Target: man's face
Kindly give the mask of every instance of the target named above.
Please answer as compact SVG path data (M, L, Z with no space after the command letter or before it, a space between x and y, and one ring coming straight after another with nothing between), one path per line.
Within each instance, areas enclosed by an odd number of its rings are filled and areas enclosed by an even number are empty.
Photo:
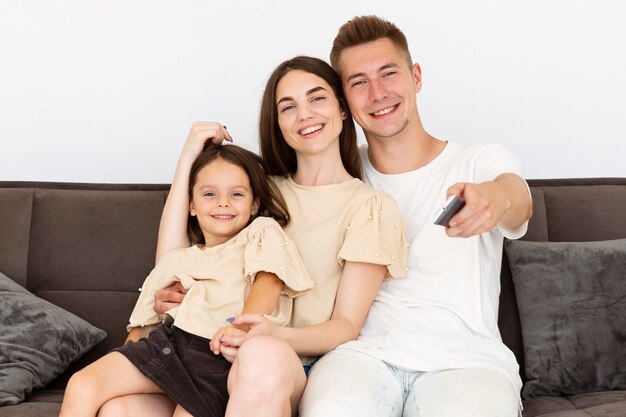
M392 137L402 132L413 120L417 120L416 93L421 89L421 72L418 64L410 66L404 53L397 48L387 37L372 42L348 48L342 51L339 58L339 62L344 90L352 114L357 123L363 128L368 140Z

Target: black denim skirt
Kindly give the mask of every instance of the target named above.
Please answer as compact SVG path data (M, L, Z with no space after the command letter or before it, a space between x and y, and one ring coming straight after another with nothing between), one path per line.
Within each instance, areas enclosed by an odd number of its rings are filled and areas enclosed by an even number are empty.
M113 350L121 353L131 361L140 371L160 388L174 401L195 417L223 417L228 400L227 379L231 364L221 355L215 355L210 351L208 339L193 335L173 326L173 319L167 315L165 321L151 332L147 338L143 338L136 342L129 342L123 346Z

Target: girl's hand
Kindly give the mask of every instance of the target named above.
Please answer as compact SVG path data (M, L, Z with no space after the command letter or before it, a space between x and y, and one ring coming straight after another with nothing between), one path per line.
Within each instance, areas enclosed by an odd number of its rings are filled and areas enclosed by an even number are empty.
M206 143L221 144L224 140L232 142L232 138L226 129L226 127L217 122L206 122L198 121L193 123L189 132L188 136L181 153L181 159L188 159L192 161L201 153Z
M245 335L237 337L229 337L225 336L222 338L224 344L234 347L240 347L245 341L251 337L259 335L263 335L278 336L278 331L280 327L274 324L260 314L241 314L234 318L236 319L230 324L238 326L248 326L249 330Z
M244 330L234 327L221 327L215 334L212 338L209 345L212 352L216 355L220 353L222 345L226 347L233 347L228 344L227 338L236 339L241 338L245 338L246 334Z

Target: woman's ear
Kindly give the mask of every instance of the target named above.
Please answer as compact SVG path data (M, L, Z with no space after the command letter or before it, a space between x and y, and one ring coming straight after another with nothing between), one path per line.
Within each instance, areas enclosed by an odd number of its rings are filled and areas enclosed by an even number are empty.
M346 120L347 119L347 115L345 110L347 107L347 103L344 98L339 98L338 100L339 102L341 113L342 120Z

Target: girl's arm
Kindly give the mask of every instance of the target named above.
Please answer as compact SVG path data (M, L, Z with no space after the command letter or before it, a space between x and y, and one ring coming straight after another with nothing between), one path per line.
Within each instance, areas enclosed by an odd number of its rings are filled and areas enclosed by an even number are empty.
M344 343L357 337L364 322L386 272L386 266L373 264L352 262L346 261L339 286L331 319L325 322L308 327L298 328L276 326L258 315L241 315L232 323L239 325L249 325L250 329L246 337L262 334L268 334L284 340L291 345L297 354L301 356L317 356L325 353ZM228 343L239 346L246 338L228 340Z
M129 341L136 341L144 337L148 337L149 332L157 326L157 324L153 324L148 326L140 327L135 327L131 329L125 341L125 343Z
M271 314L277 306L283 285L283 281L275 274L262 271L257 273L249 295L243 307L242 314L256 313L265 314ZM228 332L234 328L224 327L218 330L211 340L210 345L211 351L217 354L220 352L220 340L222 336L231 337L242 334L238 332ZM243 332L247 332L250 327L246 324L235 325L235 327Z
M194 122L181 152L172 183L163 211L159 228L156 256L157 263L161 257L170 250L182 247L188 247L190 243L187 233L187 222L189 210L189 196L188 191L190 170L195 159L202 151L206 142L220 143L224 140L232 140L228 132L218 122Z

